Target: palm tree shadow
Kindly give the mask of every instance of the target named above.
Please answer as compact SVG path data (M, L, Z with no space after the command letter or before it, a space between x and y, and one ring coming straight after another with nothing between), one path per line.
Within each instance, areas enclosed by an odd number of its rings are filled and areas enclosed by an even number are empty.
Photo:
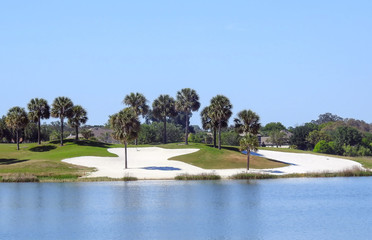
M47 145L43 146L39 146L28 149L33 152L45 152L50 151L56 149L56 146L50 145Z
M76 143L74 139L64 139L63 142L64 144L69 143L75 143L76 145L83 146L101 147L102 148L110 148L112 144L95 141L87 140L78 140ZM56 140L54 141L50 141L51 144L59 144L60 142L60 140Z
M110 148L112 144L105 143L101 142L86 140L80 140L76 142L77 145L82 146L89 146L105 148Z
M8 165L24 162L29 161L29 159L22 160L11 158L7 159L3 158L0 158L0 165Z
M229 146L223 146L222 144L221 149L224 149L232 151L240 152L239 149L239 147ZM213 145L214 144L207 144L207 146L210 146L208 147L214 148ZM218 149L218 146L215 148Z

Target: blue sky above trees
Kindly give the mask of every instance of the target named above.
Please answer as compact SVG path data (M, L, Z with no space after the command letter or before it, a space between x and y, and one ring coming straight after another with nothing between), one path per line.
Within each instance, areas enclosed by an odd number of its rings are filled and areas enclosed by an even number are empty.
M370 96L372 87L372 2L367 0L347 1L244 1L159 1L52 1L9 1L0 3L0 68L1 94L0 115L5 115L12 106L26 107L32 97L46 98L51 105L55 97L66 96L88 110L89 124L104 124L108 119L108 115L114 114L124 107L121 100L131 92L142 92L151 102L161 94L168 94L175 97L178 90L187 87L195 89L200 96L201 109L209 104L210 99L218 94L226 95L233 105L233 118L242 109L251 109L260 115L263 123L281 122L287 127L317 119L320 113L331 112L345 118L350 117L372 122L372 116ZM195 112L190 124L200 124L200 114Z

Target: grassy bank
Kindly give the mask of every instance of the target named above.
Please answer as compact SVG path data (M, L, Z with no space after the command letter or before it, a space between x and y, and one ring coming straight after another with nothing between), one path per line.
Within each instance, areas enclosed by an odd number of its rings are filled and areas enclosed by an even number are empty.
M15 144L0 144L0 176L6 177L10 175L24 174L34 176L41 180L48 179L60 180L64 179L68 180L72 180L84 175L87 172L93 171L93 169L69 164L61 162L62 159L81 156L110 156L114 157L115 155L108 152L107 149L113 147L118 147L118 145L113 145L90 141L80 141L76 143L68 139L62 147L56 142L43 143L41 146L35 143L25 144L21 144L18 152Z
M277 175L256 173L242 173L236 174L231 176L230 179L266 179L287 178L318 178L339 177L359 177L372 176L372 171L367 171L363 169L357 167L353 167L355 168L348 169L338 172L323 172L305 173L287 174L281 175Z
M79 178L95 169L68 164L61 161L63 159L82 156L116 157L116 155L112 154L107 151L108 148L123 147L123 145L116 145L90 141L80 141L76 143L72 140L67 140L62 147L56 142L50 142L39 145L35 143L25 144L21 144L18 152L15 144L0 144L0 180L10 182L24 181L63 182L86 181L94 181L98 179L88 179ZM142 145L137 147L151 147L155 146L169 149L192 148L197 148L201 150L198 152L173 158L173 159L182 161L204 168L210 169L214 168L218 169L229 168L244 168L246 165L246 156L240 153L237 147L224 147L221 151L210 146L202 144L193 144L187 145L175 143L174 144L158 145ZM284 164L258 157L252 156L251 166L255 168L272 168L284 166ZM113 180L108 178L101 178L98 180L107 181ZM135 180L130 178L126 178L122 180Z
M201 144L190 143L188 146L176 144L159 145L159 147L170 148L196 148L201 149L197 152L185 155L177 156L170 159L184 162L199 167L206 169L223 169L242 168L246 168L247 160L247 156L240 153L238 147L230 146L223 146L221 150L216 149L209 145ZM255 169L274 168L282 167L287 166L286 164L260 157L251 155L250 163L250 167Z

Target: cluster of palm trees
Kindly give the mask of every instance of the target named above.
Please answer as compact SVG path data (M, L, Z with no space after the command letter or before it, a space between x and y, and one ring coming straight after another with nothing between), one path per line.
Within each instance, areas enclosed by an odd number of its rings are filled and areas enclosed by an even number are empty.
M59 118L61 126L60 145L63 146L63 133L64 121L66 117L70 126L75 128L76 136L75 141L79 140L78 139L78 129L81 125L86 123L88 119L86 110L82 106L78 105L74 105L70 98L66 97L58 97L54 99L51 109L46 100L42 98L35 98L31 99L27 106L29 112L27 113L25 109L18 106L9 109L8 113L6 117L6 122L7 126L15 132L17 145L17 149L19 150L19 139L20 131L25 128L29 122L37 123L38 131L38 144L41 144L40 131L40 125L41 119L47 119L51 116L55 118Z
M144 95L140 93L131 93L124 98L123 103L128 106L119 112L111 116L109 121L110 125L113 130L113 138L117 140L122 141L125 146L125 168L127 168L127 145L129 141L137 139L140 129L139 115L145 116L149 110L149 106L147 105L147 101ZM163 142L167 143L166 123L169 117L175 116L179 113L184 113L186 117L185 122L186 125L185 144L188 144L189 121L193 111L197 111L200 107L199 97L195 90L188 88L184 88L177 92L176 99L168 95L161 95L156 99L154 101L152 105L152 110L154 117L164 122Z
M227 97L221 95L217 95L210 100L210 105L204 108L201 113L202 125L204 129L213 131L214 147L216 147L216 134L218 131L218 149L221 149L221 129L228 126L228 121L232 114L232 105ZM257 151L259 144L257 136L260 128L259 116L254 112L250 110L244 110L238 113L238 117L234 119L235 125L235 129L239 134L243 135L240 141L240 151L245 150L247 153L247 170L249 170L249 166L250 156L251 151Z
M148 113L150 108L144 95L140 93L131 93L124 98L123 103L128 107L110 117L110 125L113 130L113 137L117 140L122 141L125 146L125 168L127 168L127 146L128 142L137 139L140 128L139 116L144 116ZM189 121L193 111L197 111L200 107L199 97L195 90L188 88L184 88L177 92L176 99L168 95L161 95L152 103L152 112L155 118L164 122L163 143L167 143L167 134L166 125L169 117L175 116L179 113L183 113L186 116L185 121L185 144L188 145ZM213 131L214 147L216 147L216 136L218 132L218 149L221 149L221 129L227 127L229 119L232 115L232 105L227 97L220 95L211 98L210 105L204 108L201 113L202 125L204 129ZM250 110L244 110L239 113L237 118L234 119L236 131L243 136L240 142L240 148L247 151L247 169L249 170L250 151L256 151L259 145L257 135L260 128L259 117L256 113Z

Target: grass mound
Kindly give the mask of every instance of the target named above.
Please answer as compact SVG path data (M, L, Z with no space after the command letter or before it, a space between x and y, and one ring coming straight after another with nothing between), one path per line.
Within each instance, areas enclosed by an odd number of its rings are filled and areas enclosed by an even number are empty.
M274 179L280 177L277 175L270 174L252 173L247 173L241 172L243 173L240 173L230 176L230 179Z
M15 174L7 174L3 175L1 181L4 182L39 182L39 179L34 175L26 173L17 173Z
M224 169L241 168L245 168L247 163L247 156L241 153L238 147L232 146L223 146L221 150L217 149L210 145L201 144L193 143L189 143L189 145L169 144L163 145L159 145L159 147L170 149L181 148L197 148L201 150L190 154L178 156L172 158L169 160L175 160L184 162L201 168L208 169ZM279 162L270 160L262 157L256 156L251 155L250 166L256 169L275 168L287 166L286 164Z
M205 173L201 174L197 174L193 175L187 174L182 174L175 177L176 180L220 180L221 178L222 177L218 175L213 173Z

